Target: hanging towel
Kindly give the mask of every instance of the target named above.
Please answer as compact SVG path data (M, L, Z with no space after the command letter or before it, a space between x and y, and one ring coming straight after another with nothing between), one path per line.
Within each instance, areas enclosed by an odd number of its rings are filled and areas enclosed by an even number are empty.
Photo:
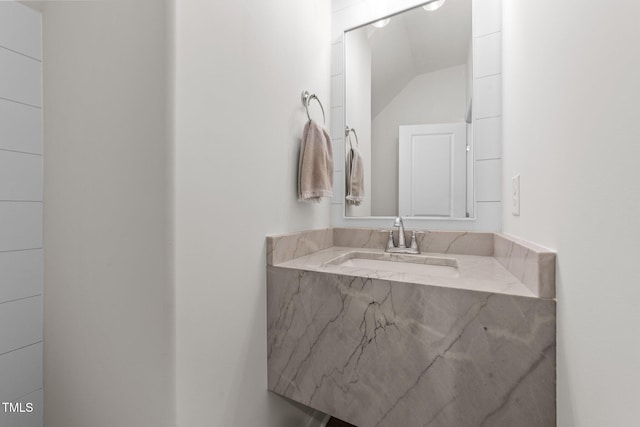
M319 202L321 197L332 197L333 177L333 161L332 144L331 139L327 131L319 126L315 121L311 120L304 127L299 159L298 182L298 197L300 201L304 201Z
M364 163L362 157L357 149L358 148L351 147L347 155L347 193L346 200L348 204L358 206L363 202L365 193L364 190Z

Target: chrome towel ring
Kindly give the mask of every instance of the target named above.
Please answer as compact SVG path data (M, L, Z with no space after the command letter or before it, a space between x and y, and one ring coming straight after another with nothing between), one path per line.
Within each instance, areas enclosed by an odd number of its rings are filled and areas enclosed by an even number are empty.
M311 94L307 91L303 91L301 95L302 102L306 110L307 115L309 120L311 120L311 117L309 111L309 104L312 99L316 100L320 106L323 116L323 124L326 124L326 118L324 109L319 99L316 94Z
M351 142L350 133L352 133L355 135L356 143L356 147L359 147L359 142L357 134L355 129L348 126L346 126L345 129L345 138L348 140L351 147L352 149L353 147L353 146Z

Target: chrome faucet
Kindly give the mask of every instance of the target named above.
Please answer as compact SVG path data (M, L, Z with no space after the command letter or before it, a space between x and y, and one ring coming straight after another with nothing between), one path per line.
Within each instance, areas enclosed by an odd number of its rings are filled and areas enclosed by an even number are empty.
M406 248L405 235L405 233L403 221L402 217L399 216L395 218L394 223L394 227L398 227L398 234L399 232L398 243L397 248Z
M398 227L398 246L395 245L393 239L393 230L389 230L389 237L387 245L385 251L391 253L418 254L420 253L418 247L416 237L416 230L412 231L412 237L411 242L409 247L406 246L405 233L403 221L402 217L399 216L394 219L394 227Z

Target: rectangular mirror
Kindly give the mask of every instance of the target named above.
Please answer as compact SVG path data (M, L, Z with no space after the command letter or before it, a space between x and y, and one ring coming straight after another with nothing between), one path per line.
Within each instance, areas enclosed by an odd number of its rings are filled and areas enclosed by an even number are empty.
M346 157L345 173L347 196L363 191L365 196L345 198L345 213L347 217L385 217L396 216L432 218L468 218L474 216L472 103L473 94L472 9L471 0L437 0L381 19L344 32L345 149ZM353 163L358 154L361 158L363 189L358 182L359 167Z
M331 221L333 226L388 228L397 214L403 215L407 227L438 230L501 231L502 216L502 0L439 0L440 8L434 11L424 10L425 0L333 0L331 70L331 136L334 143L334 196L332 203ZM415 107L408 103L406 109L412 114L403 118L398 114L391 128L384 131L379 125L386 109L400 99L403 88L409 88L403 93L415 103L426 100L411 98L410 81L416 85L422 75L414 71L439 55L454 52L451 43L455 35L421 36L419 42L430 47L416 56L414 68L394 76L382 91L373 88L376 74L402 71L401 59L413 51L415 44L411 31L448 30L453 24L439 18L449 11L462 10L467 33L462 49L468 49L465 72L466 81L451 90L445 81L432 85L434 91L454 93L453 101L436 94L437 102L430 110L435 112L431 118L416 115L430 109L419 104ZM391 41L386 47L387 56L376 55L371 49L371 39L411 14L421 12L432 20L415 30L404 29L404 41ZM349 155L357 133L359 139L357 147L362 154L364 193L358 206L349 203L349 187L339 185L349 181ZM455 151L461 138L454 128L461 123L465 123L467 152ZM401 151L400 133L409 135L409 150ZM377 28L369 25L390 17L387 27ZM413 153L430 159L430 167L426 167ZM432 129L431 125L452 125L454 129ZM380 61L383 67L380 72L373 69ZM347 128L355 128L355 133L345 134ZM377 146L380 139L386 139L386 145ZM456 115L443 115L453 109Z

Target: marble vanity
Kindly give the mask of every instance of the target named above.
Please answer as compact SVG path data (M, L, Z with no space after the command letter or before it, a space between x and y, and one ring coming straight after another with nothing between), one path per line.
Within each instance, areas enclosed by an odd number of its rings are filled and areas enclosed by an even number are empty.
M391 257L384 252L388 234L373 229L331 228L267 237L268 388L273 392L361 427L386 426L483 427L496 426L540 427L555 426L555 254L547 249L500 234L463 232L427 232L419 236L420 255ZM399 263L409 268L396 268Z

